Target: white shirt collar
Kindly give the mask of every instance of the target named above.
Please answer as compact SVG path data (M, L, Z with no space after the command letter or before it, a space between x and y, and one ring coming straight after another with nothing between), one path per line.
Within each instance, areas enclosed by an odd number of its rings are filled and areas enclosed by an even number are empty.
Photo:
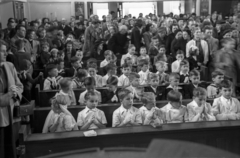
M189 75L188 72L185 74L181 71L180 70L180 75L188 76Z
M86 108L86 113L88 113L90 111L96 112L97 110L97 108L89 109L86 105L85 110Z
M221 100L225 102L229 102L230 101L231 103L232 99L233 98L228 99L224 98L226 97L221 96Z
M121 105L119 111L120 109L120 114L123 114L123 112L127 112L129 110L131 112L133 112L132 106L128 109L124 108L123 105Z

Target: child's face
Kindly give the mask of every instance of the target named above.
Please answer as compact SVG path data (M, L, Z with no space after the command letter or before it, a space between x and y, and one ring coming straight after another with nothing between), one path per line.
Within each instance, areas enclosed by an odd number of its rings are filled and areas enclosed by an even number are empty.
M83 56L83 52L81 51L77 51L75 56L79 58L80 62L82 60Z
M124 108L128 109L132 107L131 106L133 105L133 98L134 98L132 93L129 93L121 102Z
M61 69L59 70L64 69L64 62L60 62L59 65L59 69Z
M50 77L54 77L58 76L58 69L56 68L57 69L53 69L48 72L48 73Z
M80 67L80 65L81 65L79 60L77 61L73 63L72 62L72 66L76 69Z
M192 84L197 85L199 84L200 80L200 76L196 76L194 75L190 77L190 79L192 83Z
M165 54L166 53L166 49L164 48L160 48L159 50L159 54Z
M160 72L164 72L166 68L166 67L167 66L163 65L158 64L157 66L156 64L156 67L159 73Z
M205 32L205 36L208 38L212 37L212 35L213 31L211 30L206 30Z
M233 30L232 32L232 36L233 38L237 38L238 36L238 31L237 30Z
M219 85L224 79L224 75L218 75L214 78L213 79L214 84Z
M95 77L97 72L96 69L92 68L90 68L89 67L88 72L91 77Z
M145 64L147 65L143 65L141 69L144 73L145 72L149 69L149 65Z
M231 98L232 92L232 88L226 88L222 87L221 89L221 93L224 98L229 99Z
M140 54L143 56L145 56L147 52L146 49L147 48L141 48L140 50Z
M106 60L111 60L112 58L112 53L110 52L106 55L105 59L106 57Z
M159 79L157 78L155 79L151 79L151 80L150 82L151 86L156 87L159 85Z
M150 110L154 107L156 107L156 101L154 99L153 101L149 101L146 105L145 103L145 107L149 110Z
M116 75L116 69L112 69L108 71L108 74L109 76Z
M132 55L135 54L136 49L137 48L133 47L129 49L129 53Z
M201 106L206 103L207 96L205 95L200 95L199 97L195 97L194 99L198 105L199 106Z
M59 52L55 51L52 51L52 53L51 53L54 58L57 57L57 53Z
M189 65L187 63L186 65L182 65L181 67L181 71L184 73L188 73L189 71Z
M95 86L93 85L85 85L87 91L91 91L94 92Z
M182 54L177 54L176 57L177 60L180 61L184 59L184 55Z
M126 76L128 76L131 71L131 68L129 67L125 67L127 68L122 68L122 73Z
M179 79L173 78L170 80L170 84L173 88L174 87L179 85Z
M126 61L126 62L128 65L132 65L133 63L131 58L127 58Z
M67 51L71 51L73 46L71 45L73 44L67 44Z
M153 44L154 46L158 46L159 42L158 38L157 40L156 38L154 41L153 39Z
M93 109L97 107L98 103L98 96L96 95L92 95L88 97L90 98L87 100L86 101L86 105L89 109Z
M42 46L42 50L45 52L48 52L49 51L49 47L47 45L43 45L45 46Z
M135 87L139 86L140 81L139 78L134 78L132 82L131 83L133 87Z
M112 92L115 90L116 90L117 86L115 85L108 85L108 90Z

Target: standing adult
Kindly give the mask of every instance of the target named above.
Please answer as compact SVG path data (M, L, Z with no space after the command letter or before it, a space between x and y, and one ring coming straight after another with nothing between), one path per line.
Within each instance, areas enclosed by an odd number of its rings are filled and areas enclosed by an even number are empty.
M141 19L137 19L135 26L132 31L131 36L131 43L136 47L136 51L139 55L140 48L142 43L142 24L143 26L142 21Z
M151 41L152 35L152 24L147 24L145 30L146 32L143 33L144 42L146 46L147 51L149 51Z
M6 62L7 51L7 47L4 43L0 42L0 157L3 158L16 158L16 143L17 137L20 127L20 118L17 118L13 116L13 110L14 106L18 105L18 104L21 99L23 90L23 86L18 77L15 68L12 63Z

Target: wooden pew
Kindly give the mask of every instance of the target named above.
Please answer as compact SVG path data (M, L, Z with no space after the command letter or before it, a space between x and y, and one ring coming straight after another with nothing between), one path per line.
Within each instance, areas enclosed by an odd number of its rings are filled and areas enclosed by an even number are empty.
M33 133L41 133L46 118L48 114L51 109L50 107L45 107L43 108L35 108L34 113L32 128L33 128ZM113 112L120 106L119 102L118 104L103 104L98 106L99 109L103 111L104 111L107 121L107 127L111 127L112 125L112 118ZM77 119L78 113L86 107L80 106L70 106L68 109L72 114L77 121ZM158 101L156 104L157 107L161 108L167 104L169 102L165 100L166 101ZM134 103L134 106L138 108L142 107L142 103ZM185 105L192 101L190 100L183 100L182 104ZM208 102L212 104L213 100L208 100Z
M112 128L100 129L96 130L98 136L94 137L85 137L82 131L63 132L58 133L38 134L33 134L29 135L25 141L26 149L26 157L30 158L35 157L62 152L73 150L77 150L87 148L100 147L98 148L115 147L142 147L146 148L153 138L158 138L188 141L207 145L218 148L240 155L240 142L239 144L240 136L240 121L216 121L214 122L198 122L194 123L172 124L165 124L158 128L154 128L150 126L140 126L130 127Z

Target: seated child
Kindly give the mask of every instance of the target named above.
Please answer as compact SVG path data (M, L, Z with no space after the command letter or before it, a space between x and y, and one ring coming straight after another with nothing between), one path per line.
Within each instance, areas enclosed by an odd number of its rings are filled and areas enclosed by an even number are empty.
M153 36L155 37L152 37L151 41L152 41L150 45L150 46L148 53L152 64L153 62L154 64L154 58L158 55L159 51L159 40L157 36Z
M78 68L77 73L73 79L72 88L74 89L76 89L79 88L77 89L84 88L84 80L88 75L87 71L84 69L79 69Z
M182 105L182 94L180 92L173 90L171 90L167 95L167 100L170 102L162 108L161 109L165 114L165 119L167 123L181 123L186 122L188 121L188 117L187 110L186 106Z
M148 84L149 78L150 73L151 73L149 70L149 61L145 59L141 59L143 60L140 60L138 64L140 65L138 65L141 69L142 70L138 73L140 77L140 85L144 85Z
M118 82L118 78L116 76L113 76L109 77L107 81L107 85L105 85L109 88L105 90L102 93L102 103L116 103L120 102L118 96L117 97L118 90L117 86Z
M96 87L102 87L102 76L98 75L97 72L98 71L97 68L97 64L96 63L92 63L92 64L88 66L88 72L89 76L94 78L96 82Z
M222 82L224 78L224 74L222 72L218 71L213 71L212 74L211 73L213 83L208 86L207 89L207 97L210 98L216 98L221 96L220 91L220 87L219 87L221 82Z
M77 50L75 56L79 59L80 65L80 67L84 67L82 66L83 64L82 60L83 56L83 51L79 50Z
M108 78L112 76L113 76L117 77L118 80L118 77L116 76L117 66L114 64L109 64L106 66L107 74L106 75L102 77L102 86L106 86Z
M44 81L44 85L43 90L54 90L59 89L59 81L63 78L60 76L58 76L58 70L56 65L52 64L48 65L47 65L46 69L48 74L48 76Z
M124 60L124 65L125 63L128 64L131 68L131 72L138 72L137 68L138 69L139 68L135 65L134 64L131 57L126 57Z
M65 55L63 51L62 51L58 51L58 53L57 57L62 59L63 61L65 57Z
M180 63L180 83L189 83L189 73L188 75L189 71L189 64L187 60L182 60Z
M45 68L48 63L49 59L51 55L49 51L49 43L47 42L43 42L41 45L40 60L40 62L41 66L39 66Z
M65 77L65 73L64 64L64 60L60 58L58 58L56 62L58 70L58 75L64 77Z
M50 55L49 62L47 63L52 64L53 64L57 61L58 57L58 49L54 48L50 51L51 57Z
M140 78L139 74L135 73L136 72L131 72L129 75L129 80L130 86L126 87L126 89L130 90L133 94L134 100L138 100L137 101L141 100L142 95L144 91L144 88L142 87L138 87L140 86L139 83Z
M214 115L215 115L217 120L239 120L240 118L240 103L238 99L232 97L233 87L232 88L232 83L228 80L224 80L220 83L220 87L221 97L214 99L214 101L212 107L212 111Z
M55 132L63 132L67 131L78 130L76 122L74 118L70 112L66 108L69 101L68 99L67 101L64 95L56 95L52 100L52 109L49 113L45 121L42 133Z
M85 105L86 105L85 109L81 111L78 113L77 124L78 125L80 130L85 130L96 129L105 128L107 123L107 121L105 115L103 111L98 109L97 107L99 99L97 93L93 91L90 91L85 94Z
M146 47L142 46L140 49L140 55L137 59L137 65L141 59L142 61L143 59L148 61L149 62L150 62L150 58L148 54L147 53Z
M141 113L143 125L152 125L154 127L160 126L165 122L164 119L165 119L164 112L163 112L159 109L156 106L156 102L154 93L150 92L145 92L143 95L142 100L143 106L139 109Z
M123 86L124 87L129 86L130 82L129 84L129 77L128 79L129 74L131 71L131 67L127 64L126 63L122 65L122 73L123 73L118 79L118 86Z
M171 73L169 76L169 80L170 84L169 86L165 88L164 95L166 96L163 98L167 99L167 96L166 95L172 90L179 91L183 96L183 91L182 87L177 86L179 85L179 79L180 77L178 73Z
M162 100L164 89L163 88L159 86L159 76L156 74L152 73L150 76L150 87L145 87L145 90L143 91L148 92L153 92L151 93L155 94L155 98L158 102L158 100Z
M122 55L121 62L121 66L124 64L125 58L130 57L132 60L133 65L136 65L137 63L137 56L133 55L137 52L135 52L136 49L134 45L132 44L130 44L128 48L128 53L124 55Z
M193 90L193 101L187 105L188 113L188 118L189 122L207 121L214 121L216 120L214 115L213 114L211 110L211 106L210 104L206 102L207 96L207 92L204 88L198 87Z
M106 50L104 53L105 58L100 64L100 68L104 67L109 64L113 54L114 53L110 50Z
M75 94L72 89L72 80L69 78L64 78L60 80L59 83L60 89L61 89L59 93L56 94L64 95L64 96L68 98L65 100L69 100L69 103L66 105L76 105L76 101Z
M169 75L166 73L165 72L167 68L167 63L163 61L157 61L155 64L157 71L157 73L155 74L159 75L159 83L160 85L164 84L169 83Z
M94 78L92 77L86 77L84 80L84 85L86 89L85 91L80 94L79 101L80 105L84 105L85 103L85 94L90 91L95 92L96 92L99 98L99 102L98 100L99 103L103 102L100 100L102 100L101 93L95 89L96 85L96 82Z
M201 85L200 78L200 72L197 70L192 70L189 74L190 80L190 84L186 86L184 86L184 91L185 95L184 99L192 99L193 97L193 93L194 89L200 87L204 87Z
M197 47L194 45L193 44L190 48L189 53L190 56L187 58L189 62L190 71L194 69L199 70L200 70L201 63L200 63L198 58L197 58L199 54L199 50L198 47Z
M176 58L177 60L173 62L171 68L172 72L177 73L181 72L180 71L180 64L181 62L184 58L184 52L182 50L178 50L176 53Z
M75 56L74 56L70 59L71 63L71 67L66 69L65 68L66 77L74 77L77 72L78 69L82 67L81 66L79 58Z
M157 55L157 56L154 57L154 64L155 66L156 62L160 61L167 62L166 49L164 45L162 45L159 47L159 51Z
M133 95L131 91L127 89L123 89L119 91L118 94L119 100L120 98L121 105L119 108L114 111L113 116L112 127L116 127L131 126L141 125L142 123L141 113L140 112L137 108L133 106Z

